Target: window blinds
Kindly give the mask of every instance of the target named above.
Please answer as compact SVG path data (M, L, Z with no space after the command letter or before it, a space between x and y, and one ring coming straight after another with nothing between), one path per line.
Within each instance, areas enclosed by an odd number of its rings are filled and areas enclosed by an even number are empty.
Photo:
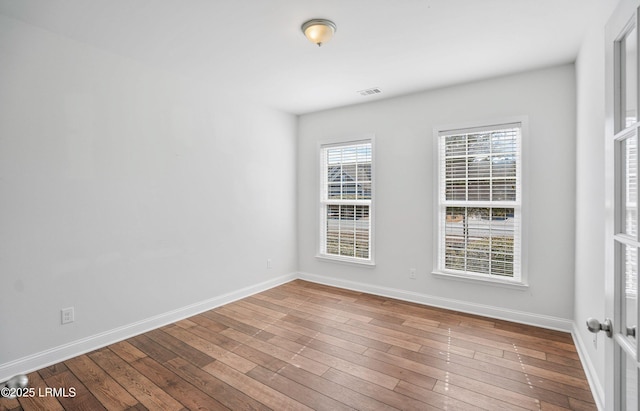
M372 194L372 148L371 141L335 145L323 146L321 150L322 174L321 213L321 254L326 255L367 260L371 260L371 216Z
M519 124L507 124L489 127L441 131L439 135L440 176L439 180L440 270L516 279L520 277L520 208L521 195L520 162L521 128Z

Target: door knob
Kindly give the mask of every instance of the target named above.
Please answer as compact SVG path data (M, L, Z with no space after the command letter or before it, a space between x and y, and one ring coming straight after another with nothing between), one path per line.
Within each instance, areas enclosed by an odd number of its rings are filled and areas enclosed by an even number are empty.
M612 323L610 319L605 319L604 323L600 323L597 319L593 318L588 318L586 322L588 330L593 333L597 333L600 331L605 331L606 335L611 338L613 333Z

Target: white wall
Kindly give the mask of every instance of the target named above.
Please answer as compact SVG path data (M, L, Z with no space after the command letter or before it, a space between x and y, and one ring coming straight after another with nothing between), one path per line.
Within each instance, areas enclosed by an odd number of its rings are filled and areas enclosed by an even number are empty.
M303 276L319 281L382 293L438 305L569 330L573 316L575 207L575 67L571 64L396 98L301 116L299 120L298 165L298 264ZM528 199L527 212L529 217L528 256L529 288L524 291L433 277L434 203L433 130L435 126L505 118L526 115L529 119L528 151L525 158L529 181L525 188ZM364 133L375 133L376 207L376 268L370 268L323 261L316 258L318 231L318 141L359 135ZM411 267L418 268L418 280L410 280L408 274Z
M0 367L38 353L75 342L254 285L274 280L296 272L296 163L296 117L256 106L246 101L216 94L216 85L186 80L0 16L0 282ZM60 308L75 306L76 323L61 326ZM272 259L272 269L267 269L266 258Z
M576 148L576 222L574 335L581 352L584 365L591 382L594 396L598 404L604 405L603 389L605 372L604 367L604 333L592 334L586 330L585 322L588 317L593 317L601 320L605 319L605 298L604 294L605 278L605 241L605 140L604 136L605 124L605 57L604 26L618 0L608 0L601 5L602 11L584 40L576 62L577 137Z

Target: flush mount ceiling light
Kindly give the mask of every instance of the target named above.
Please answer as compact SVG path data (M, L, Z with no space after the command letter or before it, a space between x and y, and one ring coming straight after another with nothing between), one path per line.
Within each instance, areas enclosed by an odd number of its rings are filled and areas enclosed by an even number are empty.
M330 40L337 29L335 23L329 20L323 19L313 19L302 23L301 30L310 41L320 46Z

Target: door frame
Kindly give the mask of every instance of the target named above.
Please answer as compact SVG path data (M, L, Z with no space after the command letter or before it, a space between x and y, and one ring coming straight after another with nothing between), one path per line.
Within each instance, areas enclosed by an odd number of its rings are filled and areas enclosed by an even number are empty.
M623 347L630 348L623 330L626 330L626 325L622 323L621 284L624 268L621 262L622 243L615 238L621 226L619 206L622 198L620 164L622 158L619 141L622 134L627 135L629 130L634 130L637 137L640 125L637 124L624 130L620 118L621 103L620 94L623 86L620 68L621 54L618 45L620 39L634 27L639 34L638 11L640 0L621 0L605 27L605 203L605 315L612 320L613 337L605 339L605 410L621 410L624 403L623 392L621 388L623 364ZM636 88L638 88L638 71L636 66Z

